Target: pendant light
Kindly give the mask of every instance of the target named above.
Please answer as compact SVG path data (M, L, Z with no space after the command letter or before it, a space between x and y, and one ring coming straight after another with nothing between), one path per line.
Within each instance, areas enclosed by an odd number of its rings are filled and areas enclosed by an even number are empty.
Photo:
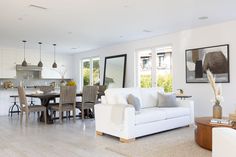
M40 60L38 64L38 67L43 67L43 64L41 60L41 44L43 43L39 42L38 42L40 50Z
M56 53L56 44L53 44L54 48L54 62L52 66L52 68L57 68L56 59L55 61Z
M22 63L22 66L27 66L27 63L25 59L25 43L28 41L24 40L22 41L24 44L24 59Z

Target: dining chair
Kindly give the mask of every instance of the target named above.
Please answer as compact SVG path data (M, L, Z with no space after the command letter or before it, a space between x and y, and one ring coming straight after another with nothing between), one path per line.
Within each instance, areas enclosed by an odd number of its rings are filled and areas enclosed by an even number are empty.
M82 102L78 102L76 105L76 108L79 108L81 112L81 117L83 121L85 117L85 112L86 108L88 112L89 109L92 109L93 114L94 112L94 105L95 105L97 101L98 87L96 86L85 86L83 87L82 96Z
M47 124L47 114L46 112L47 110L45 106L39 105L29 106L27 100L25 93L25 91L23 87L19 86L18 89L19 98L20 104L21 115L20 117L22 122L23 116L24 111L26 115L26 121L28 121L29 113L32 112L36 112L38 113L43 111L44 113L45 124Z
M76 101L76 86L61 86L60 89L60 97L59 104L55 105L53 105L52 104L51 109L54 113L54 111L58 111L59 113L59 117L60 123L62 123L62 119L63 113L64 111L68 112L66 111L73 111L73 118L75 122L76 115L75 111L76 107L75 109Z

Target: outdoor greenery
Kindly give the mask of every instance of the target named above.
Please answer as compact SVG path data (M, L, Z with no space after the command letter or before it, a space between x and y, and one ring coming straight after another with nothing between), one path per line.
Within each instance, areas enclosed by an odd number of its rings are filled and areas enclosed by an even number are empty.
M90 63L91 62L87 61L83 63L83 79L84 85L89 85L90 83ZM93 84L99 84L100 78L100 73L99 68L100 70L99 64L99 60L93 60Z
M165 92L172 92L172 79L173 79L171 74L166 74L168 75L160 75L158 76L157 85L159 87L163 87ZM152 86L151 83L151 75L141 75L141 87L144 88L150 88Z
M90 69L88 68L84 68L83 71L83 84L85 85L89 85L90 79L89 77L90 73Z
M141 75L141 88L150 88L152 86L151 83L151 75Z
M99 60L93 60L93 84L95 85L99 85L100 83L100 71Z
M159 75L158 77L157 86L159 87L163 87L165 92L172 92L172 81L173 79L171 74L167 74L165 75Z

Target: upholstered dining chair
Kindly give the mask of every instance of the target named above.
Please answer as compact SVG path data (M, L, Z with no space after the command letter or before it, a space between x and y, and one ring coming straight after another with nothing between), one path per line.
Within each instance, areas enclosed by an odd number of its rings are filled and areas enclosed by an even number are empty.
M20 116L22 122L23 116L24 111L26 116L26 121L28 121L28 117L30 112L38 112L38 113L43 111L44 113L45 124L47 124L47 118L46 107L41 105L39 105L29 106L27 100L25 93L25 91L23 87L19 86L18 89L18 91L20 103L21 117Z
M81 112L81 117L83 121L85 117L85 110L86 108L88 112L89 109L92 109L93 114L94 112L94 106L97 101L98 87L96 86L85 86L83 87L82 96L82 102L78 102L76 105L76 108L79 108Z
M60 97L59 104L55 105L52 105L51 109L54 113L54 111L58 111L59 113L59 118L61 124L62 122L62 118L64 110L65 111L73 111L73 118L75 122L76 114L75 112L76 108L75 109L76 101L76 86L61 86L60 89Z

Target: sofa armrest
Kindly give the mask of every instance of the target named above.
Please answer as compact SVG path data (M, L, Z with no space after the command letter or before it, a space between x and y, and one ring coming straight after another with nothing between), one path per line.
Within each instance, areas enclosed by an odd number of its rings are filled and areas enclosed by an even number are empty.
M96 130L99 131L104 132L102 131L111 130L113 126L114 127L120 128L120 130L122 130L128 134L124 136L126 137L130 137L130 135L134 135L129 131L135 130L130 128L134 127L135 121L135 110L133 106L129 105L126 106L124 110L124 117L123 124L115 126L111 121L112 105L108 104L96 104L95 107L95 116Z
M229 128L225 128L221 127L223 128L213 128L212 149L212 157L224 157L222 156L229 157L235 157L236 139L236 130Z
M189 108L191 116L190 118L191 118L190 122L192 123L190 124L194 124L194 101L192 100L177 100L177 105L180 107L184 107Z

